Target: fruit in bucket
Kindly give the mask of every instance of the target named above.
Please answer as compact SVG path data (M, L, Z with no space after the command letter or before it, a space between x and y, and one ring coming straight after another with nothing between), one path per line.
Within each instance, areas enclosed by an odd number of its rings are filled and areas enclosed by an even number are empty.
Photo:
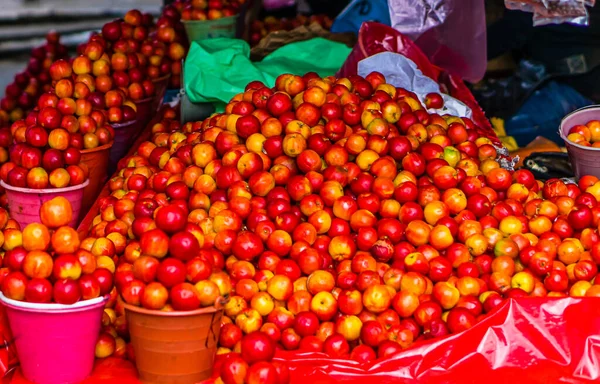
M583 125L576 125L571 128L570 129L567 136L567 140L579 145L596 147L600 147L600 121L596 120L592 120Z
M231 0L198 0L189 2L179 1L175 3L184 4L181 11L181 16L182 20L193 20L197 21L206 20L211 20L233 16L239 13L243 1Z
M112 289L112 282L108 284L101 278L103 269L92 262L92 258L87 257L86 251L80 248L81 244L77 233L72 227L55 225L61 223L56 217L67 215L71 210L69 203L56 198L44 204L44 209L51 214L40 213L44 220L56 224L49 227L41 223L31 223L21 231L5 210L0 209L0 223L4 225L4 265L2 269L0 288L4 296L13 300L41 303L73 304L81 300L89 300L109 293Z
M26 121L20 120L12 124L11 129L12 142L9 147L9 161L2 165L0 175L1 180L11 186L15 187L37 189L58 188L79 185L86 181L88 170L80 161L79 146L76 133L70 133L64 128L57 126L57 120L61 119L61 114L53 107L44 107L39 113L31 112L31 124L27 125Z

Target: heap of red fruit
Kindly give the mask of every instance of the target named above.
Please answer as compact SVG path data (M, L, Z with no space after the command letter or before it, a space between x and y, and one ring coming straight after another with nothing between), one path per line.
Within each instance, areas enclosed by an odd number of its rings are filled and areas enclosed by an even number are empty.
M301 15L297 15L296 17L291 19L283 18L277 18L273 16L268 16L263 19L265 20L254 20L251 25L250 30L250 45L256 45L264 37L268 35L269 33L279 31L289 31L302 26L307 26L313 23L318 23L324 30L330 30L333 22L332 19L325 15L313 15L309 16Z
M91 252L80 248L80 241L77 232L67 225L71 219L72 213L70 202L61 196L42 204L40 212L41 223L33 223L28 225L21 231L18 225L10 219L6 211L0 209L0 227L4 233L2 247L4 251L3 266L0 270L0 285L3 295L10 299L35 303L47 303L72 304L80 300L87 300L110 294L113 289L112 283L114 270L104 269L102 257L94 254L94 246Z
M102 29L102 34L91 38L91 40L105 39L108 51L129 55L137 55L138 67L141 73L136 72L133 77L129 73L132 83L142 75L155 82L165 77L170 77L170 86L180 88L181 62L187 52L188 44L180 13L174 5L169 5L164 8L160 17L154 26L151 15L143 14L137 10L129 10L122 20L118 20L105 24Z
M81 161L81 149L93 148L111 142L114 136L113 128L105 123L105 115L102 111L92 110L92 103L89 97L79 97L76 102L73 96L78 92L90 92L85 83L78 83L74 86L69 77L57 81L55 92L44 93L38 101L38 110L31 112L26 119L13 123L9 130L5 128L0 129L0 144L3 152L8 147L9 161L0 166L0 179L11 186L41 189L50 187L59 188L82 184L88 177L88 169ZM59 61L54 64L71 70L69 65L63 61Z
M129 10L122 20L117 20L108 23L103 26L101 35L92 36L89 41L103 44L107 52L110 52L112 69L114 70L113 79L117 87L126 89L129 97L135 101L151 97L155 94L155 87L152 81L171 72L170 65L165 67L165 73L161 73L160 67L163 62L160 48L164 51L165 47L158 46L152 41L151 36L163 37L165 33L160 27L154 32L155 26L151 15L142 13L137 10Z
M29 111L35 107L37 99L43 92L47 92L50 88L51 79L48 71L51 64L56 60L67 57L67 48L59 42L59 35L55 32L49 32L46 37L46 44L32 50L31 57L25 70L15 75L14 82L7 86L5 92L5 96L0 102L0 127L3 126L1 114L7 114L11 123L25 117Z
M116 261L115 284L120 294L115 307L115 329L125 329L121 301L158 310L189 310L211 305L221 296L229 295L219 339L219 354L227 354L217 372L224 382L256 382L255 370L273 379L278 366L268 363L272 353L258 354L260 348L321 352L335 358L349 358L362 362L389 357L419 341L466 330L507 299L530 296L599 296L600 285L594 284L600 253L598 226L600 222L600 182L596 177L584 176L576 186L554 179L542 184L528 170L511 171L500 168L495 148L470 119L429 113L413 93L386 84L383 75L374 72L367 77L321 78L313 74L279 76L273 90L255 81L226 106L225 113L179 127L171 113L153 127L153 140L140 144L135 155L121 161L119 173L108 183L112 194L99 202L100 212L80 248L89 249L100 241L104 246L101 254ZM428 95L428 105L437 106L441 98ZM265 356L258 362L249 355Z
M111 123L121 123L135 119L136 102L150 97L155 94L155 85L146 77L143 56L133 52L124 52L115 49L115 44L111 46L114 51L110 51L107 42L102 36L94 35L82 48L83 53L73 61L73 71L76 75L75 83L87 80L86 84L91 92L90 98L94 109L107 110L107 120ZM78 64L80 69L75 69Z
M600 121L596 120L592 120L583 125L576 125L569 130L568 134L567 139L572 142L579 145L595 147L600 147Z
M197 21L206 20L213 20L233 16L239 13L241 6L245 1L241 0L178 0L175 4L177 8L181 8L181 18L186 21L191 20Z

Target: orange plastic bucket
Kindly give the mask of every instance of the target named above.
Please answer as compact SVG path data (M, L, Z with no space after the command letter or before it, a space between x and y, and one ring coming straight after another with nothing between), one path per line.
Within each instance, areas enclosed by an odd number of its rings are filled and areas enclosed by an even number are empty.
M169 312L149 310L125 304L125 311L132 344L135 356L136 364L140 379L143 383L164 384L181 384L198 383L211 377L220 329L222 313L222 308L211 307L185 312L181 311Z
M95 200L107 179L110 153L113 142L93 149L81 150L81 162L87 166L89 170L89 182L88 186L84 188L82 206L81 210L84 216L93 204Z

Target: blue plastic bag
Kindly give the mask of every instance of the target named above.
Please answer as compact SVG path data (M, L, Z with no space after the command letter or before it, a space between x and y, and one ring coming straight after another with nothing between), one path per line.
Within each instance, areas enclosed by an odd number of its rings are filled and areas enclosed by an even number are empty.
M505 121L505 129L508 136L513 136L517 142L519 146L526 146L538 136L542 136L561 145L564 143L558 134L558 128L563 117L569 113L575 110L594 103L569 86L552 81L545 86L535 91L526 101L514 116Z
M335 33L342 33L347 32L358 33L359 30L363 22L374 21L390 26L391 23L387 0L353 0L337 17L334 21L332 26L331 31Z

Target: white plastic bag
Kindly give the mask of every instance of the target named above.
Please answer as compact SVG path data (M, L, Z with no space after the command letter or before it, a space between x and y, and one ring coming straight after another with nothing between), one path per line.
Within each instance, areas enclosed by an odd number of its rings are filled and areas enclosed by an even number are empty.
M462 117L472 118L472 112L470 108L460 101L446 94L441 93L438 83L432 79L422 74L415 63L406 57L400 54L392 52L382 52L364 59L358 63L358 75L365 76L372 72L377 71L381 73L385 76L387 82L393 86L406 89L415 93L423 104L426 95L433 92L440 93L444 100L444 108L440 110L429 110L429 112L434 112L440 114L449 114Z

